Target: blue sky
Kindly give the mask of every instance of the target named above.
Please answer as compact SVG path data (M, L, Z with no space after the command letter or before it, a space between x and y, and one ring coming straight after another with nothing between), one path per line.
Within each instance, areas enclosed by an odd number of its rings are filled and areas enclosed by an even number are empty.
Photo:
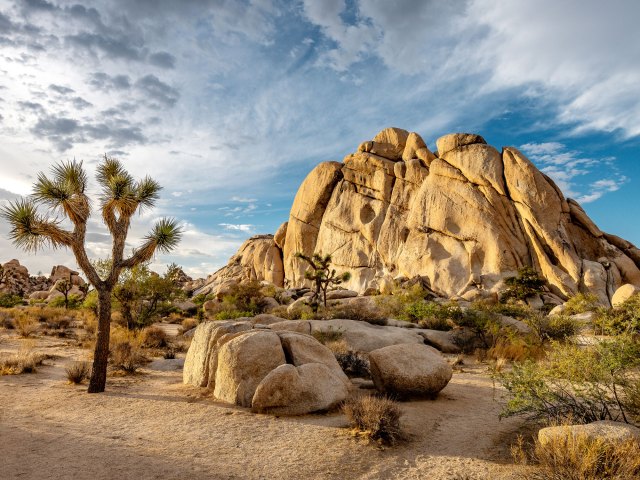
M640 5L637 1L479 0L455 1L319 0L289 1L267 0L134 0L0 0L0 202L28 193L36 173L61 160L82 159L91 171L103 153L119 157L135 175L152 174L165 188L157 209L138 218L129 237L133 248L157 216L172 215L184 222L185 236L178 252L155 259L156 269L173 260L194 276L204 276L224 264L240 243L251 234L273 232L286 218L298 185L315 163L340 159L387 125L419 132L433 150L436 137L454 131L481 133L494 147L517 146L556 180L567 195L578 200L601 228L640 245L640 229L636 205L640 204L640 29ZM34 257L15 251L6 237L7 225L0 225L0 261L18 257L33 273L59 263L76 265L69 252L42 252ZM95 217L88 247L93 257L107 256L106 234Z

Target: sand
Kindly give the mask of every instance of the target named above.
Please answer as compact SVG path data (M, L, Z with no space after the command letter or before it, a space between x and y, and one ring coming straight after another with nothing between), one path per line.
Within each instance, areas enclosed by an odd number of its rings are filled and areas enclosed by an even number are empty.
M483 365L472 365L457 373L436 400L404 402L402 423L410 438L396 447L383 448L351 436L344 416L338 412L287 418L253 414L246 410L214 401L204 391L182 385L182 366L184 354L173 360L156 359L134 376L109 376L106 393L90 395L85 392L86 386L67 385L64 370L69 362L86 357L87 351L71 346L68 340L42 337L34 341L36 350L57 356L33 374L0 377L0 442L2 447L0 479L392 479L508 479L515 472L509 454L509 446L524 427L521 419L498 419L502 404L500 387L495 386ZM23 340L4 332L0 351L16 351Z

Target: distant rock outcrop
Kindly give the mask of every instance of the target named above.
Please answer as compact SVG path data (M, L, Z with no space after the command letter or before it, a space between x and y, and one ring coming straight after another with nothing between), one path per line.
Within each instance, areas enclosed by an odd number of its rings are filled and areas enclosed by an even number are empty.
M17 259L14 259L2 264L0 283L0 293L16 295L24 295L30 290L30 279L28 269L20 263Z
M284 271L281 251L274 241L274 235L257 235L244 242L236 254L229 260L228 264L209 276L204 285L194 290L194 295L211 293L218 294L224 293L234 284L252 281L266 281L281 287L284 283Z
M264 236L248 239L227 266L210 276L201 292L216 292L233 281L248 279L265 280L280 286L301 286L304 282L305 265L294 253L332 253L335 268L351 272L352 276L346 287L361 292L371 287L381 289L398 279L420 277L422 282L439 295L472 299L493 294L502 288L504 278L515 274L521 267L532 266L545 278L552 293L564 299L584 290L596 294L602 304L609 305L614 292L623 284L640 285L640 250L620 237L601 232L575 200L565 198L556 184L513 147L497 150L476 134L449 134L436 141L437 152L431 152L418 134L390 127L359 146L358 151L345 157L343 162L322 162L311 171L298 190L287 222L278 231L275 238Z

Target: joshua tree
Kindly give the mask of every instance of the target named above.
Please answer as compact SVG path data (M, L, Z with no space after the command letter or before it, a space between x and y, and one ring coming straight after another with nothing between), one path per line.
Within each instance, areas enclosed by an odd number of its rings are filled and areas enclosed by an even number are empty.
M69 301L68 297L69 293L73 287L72 281L71 277L73 276L69 273L69 279L62 279L57 282L55 286L55 289L60 292L64 295L64 301L65 309L68 309L68 305Z
M324 255L315 253L310 257L298 252L295 256L308 263L310 267L305 273L305 278L313 282L314 292L310 305L314 312L317 312L321 300L326 309L327 303L327 291L330 286L335 286L339 285L343 282L349 280L351 276L349 272L345 272L339 275L337 274L335 269L330 268L332 258L330 254Z
M124 247L132 216L138 211L152 207L159 197L160 185L149 176L137 181L128 173L120 162L106 156L98 166L96 178L101 189L99 202L102 218L112 237L112 264L104 279L100 277L89 259L85 247L87 223L91 213L90 201L85 191L87 186L87 176L81 162L74 161L59 163L52 168L51 177L39 173L31 197L14 201L0 210L0 214L11 226L10 236L15 245L29 251L35 251L47 246L54 248L70 248L83 272L98 293L98 328L92 373L88 389L89 393L103 392L105 388L108 357L111 313L111 294L123 269L130 269L152 258L156 251L167 252L175 248L181 237L181 231L175 219L162 219L157 222L139 247L133 251L130 257L124 259ZM57 213L72 223L72 229L64 229ZM48 207L48 213L40 213L38 207Z

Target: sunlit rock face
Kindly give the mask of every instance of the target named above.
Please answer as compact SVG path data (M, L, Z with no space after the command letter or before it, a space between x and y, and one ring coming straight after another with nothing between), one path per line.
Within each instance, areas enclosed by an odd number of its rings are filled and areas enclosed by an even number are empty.
M393 279L421 276L434 292L447 297L475 298L498 292L505 277L513 276L520 267L533 266L547 281L551 292L563 299L583 290L595 293L606 306L616 289L626 283L640 286L640 250L625 240L602 232L589 218L577 202L566 198L552 180L540 171L517 149L508 146L500 151L489 145L480 135L461 133L446 135L436 141L436 151L431 151L419 135L395 128L388 128L359 146L356 152L346 156L342 162L323 162L316 166L304 180L295 197L287 225L278 230L277 242L260 238L252 241L265 243L265 247L253 249L261 256L256 260L242 255L242 264L253 265L252 275L259 280L267 280L278 285L299 286L303 284L305 266L294 254L331 253L336 270L349 270L353 275L345 287L361 292L371 287L377 288ZM247 243L240 250L247 252Z

